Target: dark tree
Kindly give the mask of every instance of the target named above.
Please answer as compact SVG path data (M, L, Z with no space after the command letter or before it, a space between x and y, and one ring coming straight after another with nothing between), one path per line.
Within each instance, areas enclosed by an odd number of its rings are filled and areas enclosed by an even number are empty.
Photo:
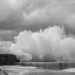
M15 55L11 54L0 54L0 65L13 65L17 62L19 61L16 57Z

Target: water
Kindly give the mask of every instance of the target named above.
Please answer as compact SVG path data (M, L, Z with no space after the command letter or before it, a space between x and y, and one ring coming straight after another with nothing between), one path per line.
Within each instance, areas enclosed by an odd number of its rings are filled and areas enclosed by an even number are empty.
M75 64L70 65L72 64L61 64L59 65L58 63L50 63L46 62L48 63L32 63L36 65L33 67L27 66L14 65L12 66L1 66L0 68L4 71L10 75L75 75L75 68L70 68L73 66L74 67ZM35 66L38 66L35 64L39 64L37 65L41 67L41 66L45 66L45 70L44 68L38 68L40 67L36 68ZM61 66L62 69L60 69L60 65ZM0 75L2 75L1 73ZM66 67L66 68L65 69L65 67Z

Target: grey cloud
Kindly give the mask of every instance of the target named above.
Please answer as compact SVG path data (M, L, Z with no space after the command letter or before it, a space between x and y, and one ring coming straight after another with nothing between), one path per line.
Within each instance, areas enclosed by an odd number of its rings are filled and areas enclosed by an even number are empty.
M2 24L3 25L0 25L1 28L4 29L2 28L7 29L5 28L12 29L28 29L26 28L31 29L32 27L36 28L36 29L41 27L42 28L46 27L46 29L49 25L64 24L67 29L69 28L73 29L74 27L75 21L74 23L75 9L74 11L75 7L74 8L75 4L75 1L73 0L62 0L64 1L60 0L42 0L44 1L40 0L19 0L21 1L16 0L10 0L10 1L8 0L7 2L4 0L3 1L1 0L0 4L1 3L3 3L1 7L3 6L5 8L0 8L0 11L5 13L0 13L1 15L1 20L0 20ZM6 22L5 23L5 24L2 23ZM11 1L11 3L9 2ZM5 25L6 23L6 27Z
M18 32L10 30L0 30L0 40L3 41L13 41L14 40L14 36L18 35Z
M26 23L27 22L30 26L32 24L37 25L38 23L39 28L41 24L43 28L44 23L45 24L48 26L47 24L51 25L56 24L60 24L58 25L62 24L66 26L65 27L73 29L74 27L75 21L74 23L75 17L74 19L75 13L74 15L75 11L74 12L75 7L74 9L75 1L71 0L67 1L68 0L61 1L57 0L53 0L49 2L44 6L42 7L44 8L39 8L37 5L38 8L32 11L30 14L24 13L24 18Z
M5 54L3 53L7 54L10 53L9 48L12 43L11 41L0 41L0 54Z

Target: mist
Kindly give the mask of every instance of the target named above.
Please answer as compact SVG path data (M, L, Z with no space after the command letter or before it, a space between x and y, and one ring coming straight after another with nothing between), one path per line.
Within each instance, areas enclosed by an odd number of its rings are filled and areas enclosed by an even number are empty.
M39 32L34 32L25 30L19 33L19 35L14 38L14 40L15 42L11 44L10 48L9 49L11 53L16 55L19 60L20 58L20 61L30 61L34 59L36 59L37 62L37 59L42 61L43 60L61 61L68 62L74 62L75 60L75 40L74 36L68 36L65 31L63 26L52 26L54 27L49 27L45 29L41 30L43 29L40 29Z

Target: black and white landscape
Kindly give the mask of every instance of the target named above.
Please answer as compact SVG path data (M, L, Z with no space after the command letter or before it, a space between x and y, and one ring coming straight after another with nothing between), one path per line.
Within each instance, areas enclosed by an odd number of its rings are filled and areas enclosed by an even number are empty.
M31 73L31 75L74 75L75 73L75 1L73 0L0 0L0 65L1 73L9 73L9 75L15 75L15 73L18 75L18 74L23 75L25 71L28 75ZM17 73L18 72L20 73Z

